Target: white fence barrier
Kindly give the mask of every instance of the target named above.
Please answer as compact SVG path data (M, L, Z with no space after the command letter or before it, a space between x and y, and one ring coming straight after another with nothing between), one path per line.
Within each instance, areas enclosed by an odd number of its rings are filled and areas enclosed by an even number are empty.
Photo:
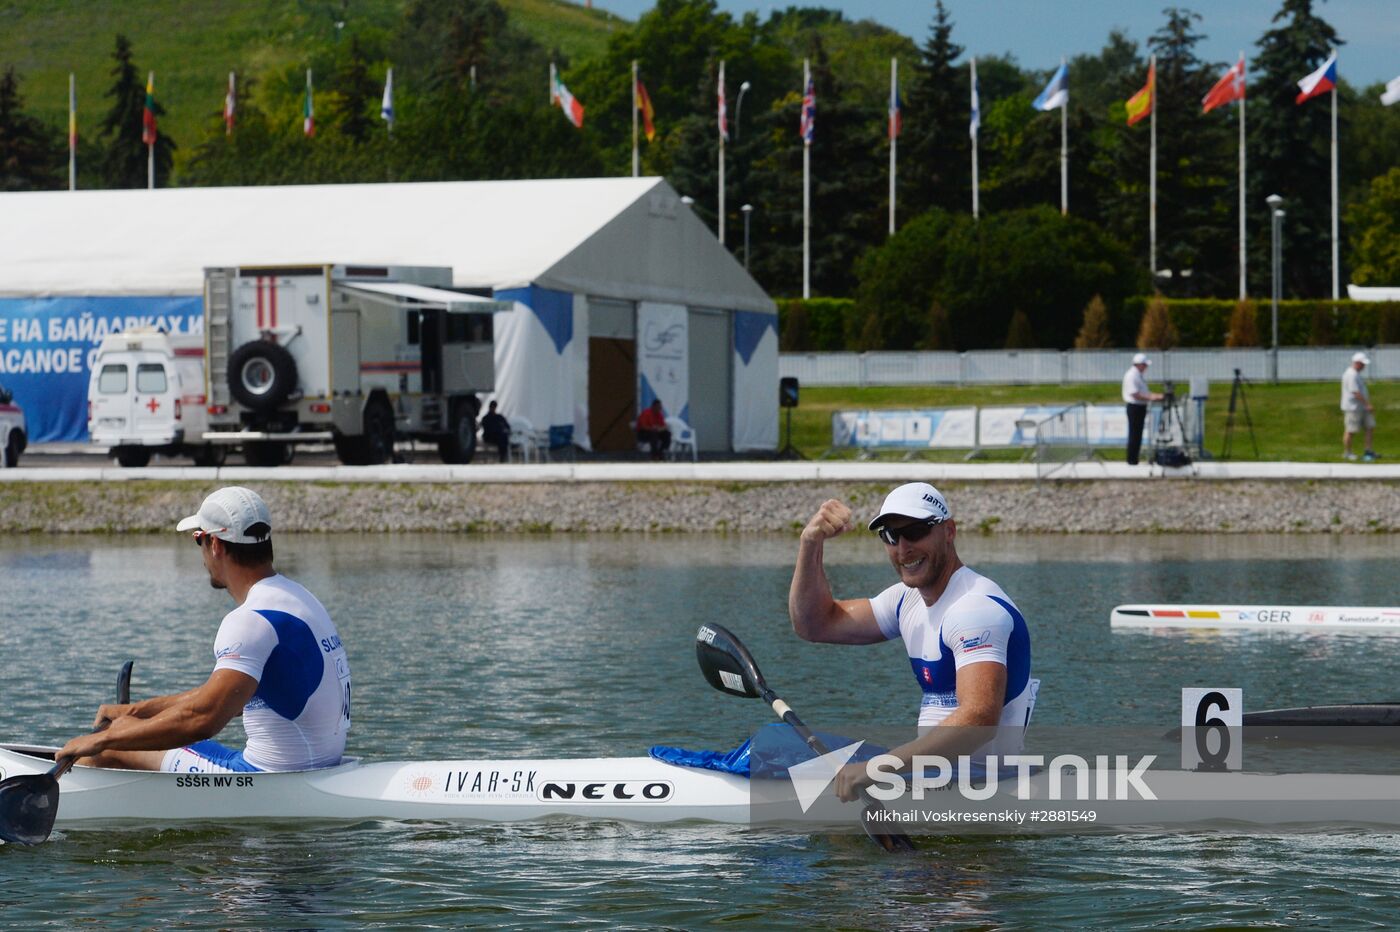
M1133 350L1056 350L939 352L780 353L780 376L796 376L803 386L1037 384L1119 383L1130 362ZM1216 382L1231 382L1237 369L1248 381L1263 382L1270 378L1270 351L1261 349L1225 349L1205 348L1153 352L1149 378L1155 382L1168 380L1185 383L1194 377ZM1291 347L1278 350L1279 381L1339 381L1356 347ZM1365 373L1371 381L1400 378L1400 345L1368 349L1372 362Z

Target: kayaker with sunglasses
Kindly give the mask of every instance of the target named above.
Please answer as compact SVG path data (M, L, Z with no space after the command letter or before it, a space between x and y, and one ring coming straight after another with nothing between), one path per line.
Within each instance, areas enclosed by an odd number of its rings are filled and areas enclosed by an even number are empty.
M81 765L186 773L246 773L316 769L340 763L350 725L351 676L345 649L325 608L308 590L274 570L270 511L261 497L249 488L221 487L205 499L197 513L181 520L175 530L191 533L213 588L227 591L237 604L224 618L214 639L214 668L205 684L182 693L155 697L129 704L100 706L96 721L110 720L110 727L70 740L57 756L78 758ZM248 744L241 750L227 747L212 739L236 716L242 716Z
M1026 622L1014 603L996 583L961 563L955 548L956 525L944 496L931 484L919 482L902 485L890 492L869 527L879 538L900 580L873 598L835 600L823 566L824 543L854 528L852 510L837 499L825 501L803 529L788 601L793 630L807 641L851 645L874 644L902 636L915 678L922 691L918 738L890 751L909 766L914 755L941 755L953 761L960 755L1019 754L1032 702L1030 639ZM863 764L848 764L834 781L838 795L847 801L871 781Z

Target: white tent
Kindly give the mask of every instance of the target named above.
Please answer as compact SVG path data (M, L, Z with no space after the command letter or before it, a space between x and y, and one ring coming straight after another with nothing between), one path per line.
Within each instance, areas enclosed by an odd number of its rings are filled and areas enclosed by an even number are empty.
M1400 302L1400 287L1370 287L1347 284L1349 298L1356 301L1393 302Z
M625 401L632 410L656 397L695 428L702 450L774 449L777 445L777 344L775 304L663 179L654 178L599 179L14 193L0 194L0 315L36 312L42 298L67 298L63 313L75 313L71 299L200 295L204 267L322 263L451 266L456 288L490 292L519 302L517 312L497 320L497 396L506 412L587 448L599 432L589 404L618 387L599 388L587 360L596 339L635 346L635 394ZM646 335L664 319L662 355L649 350Z

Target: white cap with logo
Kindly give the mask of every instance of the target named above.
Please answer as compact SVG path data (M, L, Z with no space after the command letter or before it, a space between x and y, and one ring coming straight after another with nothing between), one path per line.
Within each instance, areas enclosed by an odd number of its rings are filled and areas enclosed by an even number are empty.
M1370 357L1364 352L1357 352L1352 357L1352 363L1360 362L1364 365L1370 365Z
M1149 358L1146 354L1139 352L1132 357L1132 365L1145 365L1150 366L1151 363Z
M196 514L182 519L177 526L177 532L201 530L229 543L247 544L264 542L270 537L271 521L269 509L261 497L250 489L235 486L222 488L209 495L203 502ZM259 523L268 529L259 536L249 535L248 530Z
M887 495L882 505L880 514L869 523L869 530L875 530L884 524L889 517L901 516L922 520L933 518L939 518L946 521L952 517L944 496L931 484L920 482L902 484Z

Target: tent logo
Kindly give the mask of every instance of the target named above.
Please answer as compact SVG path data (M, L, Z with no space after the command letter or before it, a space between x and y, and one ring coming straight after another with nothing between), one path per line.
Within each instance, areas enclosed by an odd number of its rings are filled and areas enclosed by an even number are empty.
M807 812L824 793L842 767L846 765L862 745L864 741L857 741L851 744L827 753L813 759L789 767L788 772L803 813Z

